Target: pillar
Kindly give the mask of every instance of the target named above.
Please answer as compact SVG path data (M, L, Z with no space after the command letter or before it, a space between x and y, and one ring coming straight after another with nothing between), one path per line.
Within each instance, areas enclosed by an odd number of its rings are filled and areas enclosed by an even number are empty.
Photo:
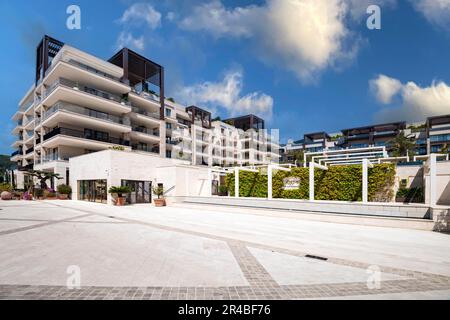
M315 189L314 182L314 169L315 167L313 162L310 162L309 167L309 189L310 201L314 201L315 199L315 194L314 187Z
M209 193L208 191L209 196L213 196L212 191L212 180L213 176L212 175L212 170L210 169L208 169L208 183Z
M268 165L268 198L270 201L273 197L272 179L273 173L273 169L272 165Z
M430 157L430 201L429 205L431 206L435 206L437 202L436 195L437 174L437 155L435 154L431 154Z
M368 159L363 159L362 164L362 199L363 203L367 203L368 201Z
M234 168L235 180L235 198L239 198L239 168L237 167Z

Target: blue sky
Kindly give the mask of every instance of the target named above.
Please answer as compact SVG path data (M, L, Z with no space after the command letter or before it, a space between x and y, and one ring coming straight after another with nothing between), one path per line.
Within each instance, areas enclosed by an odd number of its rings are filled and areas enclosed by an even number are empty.
M349 127L387 121L403 120L414 121L430 115L450 113L450 70L449 65L450 41L450 0L312 0L222 1L217 0L161 1L61 1L38 0L34 1L2 1L0 8L2 49L0 53L1 68L0 87L3 104L3 115L0 119L1 135L0 153L11 153L10 145L14 139L10 133L14 125L10 119L17 108L18 103L33 82L36 45L45 33L66 43L104 59L111 57L121 45L126 45L165 66L167 96L173 96L177 101L206 107L223 118L240 114L255 113L265 117L270 128L279 128L281 140L300 138L304 133L324 130L334 132ZM366 7L374 3L381 7L381 30L369 30L366 26ZM66 9L71 3L81 7L81 30L67 30L66 25Z

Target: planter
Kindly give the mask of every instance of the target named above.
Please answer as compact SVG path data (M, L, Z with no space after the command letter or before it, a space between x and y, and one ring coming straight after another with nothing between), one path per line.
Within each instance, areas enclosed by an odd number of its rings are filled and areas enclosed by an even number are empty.
M117 197L116 202L116 206L124 206L125 204L125 198L123 197Z
M155 208L156 207L164 207L168 204L166 204L166 200L164 199L154 199Z
M395 201L398 203L405 203L406 201L406 197L396 197Z
M12 194L12 193L7 191L3 191L1 194L1 199L4 200L12 200L13 195Z
M59 200L68 200L68 195L66 194L60 194L59 196Z

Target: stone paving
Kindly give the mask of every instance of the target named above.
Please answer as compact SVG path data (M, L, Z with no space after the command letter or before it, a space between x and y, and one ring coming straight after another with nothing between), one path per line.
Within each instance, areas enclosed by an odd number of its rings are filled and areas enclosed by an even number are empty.
M0 295L0 299L87 299L91 300L104 299L110 300L121 299L192 300L213 300L234 299L238 300L311 299L346 297L363 297L375 295L394 296L403 293L414 299L414 293L437 293L438 298L450 298L450 276L377 264L381 277L377 287L371 289L366 281L354 281L338 279L340 269L356 270L360 273L365 272L374 264L335 257L324 257L303 251L276 245L268 245L259 241L242 240L237 237L220 235L210 231L216 227L212 226L205 232L136 218L123 210L117 211L110 207L57 201L52 203L46 202L39 203L42 209L50 211L56 208L58 213L47 220L39 216L29 213L38 208L36 204L27 206L25 216L14 218L9 215L3 218L5 211L20 211L22 202L17 202L12 206L1 201L0 225L12 222L26 222L34 224L14 228L15 224L0 230L0 259L7 248L1 245L3 239L24 235L25 233L42 231L41 236L45 237L47 231L56 226L70 224L79 231L87 226L98 227L112 225L116 228L125 227L139 227L143 230L155 230L171 237L178 235L214 241L202 245L211 246L218 250L215 243L226 243L243 278L235 277L234 285L220 286L197 285L193 286L172 285L158 286L117 286L113 284L107 286L91 285L83 285L78 289L68 289L65 285L37 284L23 284L23 272L9 272L7 268L14 269L14 261L0 261ZM285 255L305 266L310 261L330 274L330 278L337 280L325 283L319 279L313 279L319 283L284 284L282 279L277 279L276 272L271 273L264 267L277 262L278 257L272 257L271 261L265 260L254 250L262 250L269 257L273 254ZM315 278L317 274L312 273L306 277ZM289 274L283 274L284 279L289 278ZM234 212L233 219L240 219ZM16 254L27 254L27 252L20 252ZM166 259L162 267L167 266ZM334 271L329 272L327 267Z

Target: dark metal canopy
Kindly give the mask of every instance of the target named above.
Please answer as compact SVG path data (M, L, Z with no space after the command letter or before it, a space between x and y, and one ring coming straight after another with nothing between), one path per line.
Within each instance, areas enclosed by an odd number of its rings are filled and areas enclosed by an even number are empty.
M388 123L369 126L359 127L341 130L344 135L344 136L355 135L364 134L368 134L372 132L396 131L397 131L406 129L406 122L394 122L392 123Z
M36 52L36 73L35 84L37 85L39 81L45 77L46 72L50 66L53 58L57 55L60 50L64 45L64 43L49 36L45 35L38 45Z
M265 124L264 120L256 116L257 115L249 114L251 115L247 115L230 119L224 120L224 122L234 126L235 127L243 130L246 131L250 129L254 129L256 130L263 129L265 128Z

